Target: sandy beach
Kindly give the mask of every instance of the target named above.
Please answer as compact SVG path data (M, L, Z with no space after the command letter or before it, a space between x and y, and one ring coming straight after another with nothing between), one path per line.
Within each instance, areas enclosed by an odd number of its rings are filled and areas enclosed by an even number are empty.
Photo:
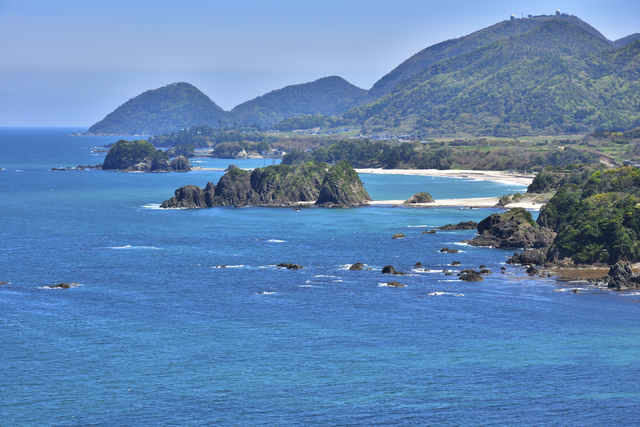
M388 174L413 175L420 176L433 176L453 178L477 180L500 181L514 183L522 185L530 185L536 175L532 174L513 173L498 171L457 170L415 169L389 169L367 168L365 169L356 169L357 173Z
M355 169L359 173L412 175L421 176L434 176L463 179L495 181L514 183L522 185L530 185L535 175L531 174L512 173L497 171L453 170L447 170L423 169L419 170L411 169L377 169L370 168L366 169ZM370 205L400 205L412 207L456 207L479 208L492 207L496 206L499 201L500 197L487 197L483 198L451 199L442 199L436 200L432 203L403 205L404 200L382 200L372 201ZM504 208L512 208L521 207L530 210L539 210L543 204L533 202L528 199L519 203L511 203Z

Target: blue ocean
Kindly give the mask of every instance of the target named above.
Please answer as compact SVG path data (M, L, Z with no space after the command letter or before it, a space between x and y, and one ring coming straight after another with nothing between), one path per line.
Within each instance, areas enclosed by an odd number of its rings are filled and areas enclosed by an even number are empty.
M502 268L512 251L472 247L459 242L474 237L474 231L421 233L438 226L470 220L479 221L498 209L416 208L381 206L345 209L229 208L162 210L157 207L180 186L218 181L223 172L207 171L162 174L97 171L49 171L53 168L102 163L104 156L89 148L117 141L114 137L69 137L74 128L0 128L0 282L0 325L0 426L267 426L350 425L407 426L426 425L638 425L640 413L640 294L611 292L580 284L565 284L551 278L530 278L519 265ZM360 175L373 200L405 199L422 190L437 198L495 197L526 189L513 184L427 177ZM441 272L483 266L494 272L481 283L465 283ZM225 169L231 161L203 159L199 166ZM380 274L388 264L411 275L395 277ZM244 168L262 167L267 160L232 161ZM302 270L277 269L277 263L300 263ZM349 265L361 261L373 270L348 271ZM407 285L403 289L382 286L393 279ZM46 288L61 282L76 283L69 289ZM438 252L444 246L461 250L456 255ZM394 233L405 233L406 239L391 240ZM579 295L568 291L581 286Z

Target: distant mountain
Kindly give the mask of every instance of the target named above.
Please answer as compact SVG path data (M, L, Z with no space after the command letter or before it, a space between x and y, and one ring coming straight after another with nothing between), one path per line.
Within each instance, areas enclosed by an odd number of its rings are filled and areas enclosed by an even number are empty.
M220 119L226 125L232 124L233 120L228 112L224 111L208 97L195 87L187 83L174 83L157 89L147 91L126 102L89 129L83 134L90 135L153 135L201 125L220 127Z
M623 47L627 45L628 44L640 39L640 33L635 33L617 40L613 42L616 47Z
M232 109L231 113L240 123L248 125L256 123L264 127L270 127L286 118L314 114L320 114L329 116L341 114L358 104L358 100L366 95L367 91L351 84L342 78L335 76L318 79L309 83L289 86L271 92L241 104Z
M424 49L405 61L374 84L369 93L368 101L372 101L381 97L390 92L397 86L407 79L424 70L431 65L439 61L455 57L462 54L468 53L497 41L523 34L551 19L565 21L584 29L604 41L610 43L600 32L575 16L561 15L555 16L540 16L524 19L515 19L503 21L463 37L442 42Z
M640 40L618 49L598 33L561 19L547 19L526 33L494 42L470 52L437 62L401 83L391 92L374 103L348 111L343 117L354 119L367 128L380 128L428 134L467 133L478 135L518 135L543 133L550 134L589 131L599 127L631 128L640 124L638 108L640 104Z

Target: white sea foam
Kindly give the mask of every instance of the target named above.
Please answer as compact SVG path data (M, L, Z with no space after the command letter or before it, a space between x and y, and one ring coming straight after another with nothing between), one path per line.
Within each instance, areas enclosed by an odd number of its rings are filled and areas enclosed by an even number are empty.
M116 247L110 247L110 249L134 249L153 250L161 250L162 248L155 247L151 246L138 246L124 245L126 246Z
M275 292L271 292L261 291L263 292L258 292L255 294L260 295L271 295L277 293Z
M333 280L332 282L336 283L343 282L343 280Z
M428 225L419 225L413 226L409 225L405 227L408 228L426 228L431 226Z
M244 265L218 265L210 268L241 268L246 266Z
M274 239L270 239L265 242L274 243L283 243L287 242L284 240Z
M317 278L339 278L339 276L323 275L315 275L312 277Z
M152 204L148 204L150 205L145 205L142 207L143 209L160 210L165 210L160 207L160 205Z
M444 295L445 293L446 292L435 291L437 292L432 292L427 295L430 295L435 296Z
M297 287L315 287L312 285L306 284L308 285L300 285ZM309 281L305 282L308 283L309 283Z

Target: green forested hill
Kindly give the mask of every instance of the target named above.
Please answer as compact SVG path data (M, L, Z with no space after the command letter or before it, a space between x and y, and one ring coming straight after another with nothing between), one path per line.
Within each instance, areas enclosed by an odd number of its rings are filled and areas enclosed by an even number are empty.
M610 43L602 34L585 22L574 16L538 16L526 19L516 19L503 21L463 37L442 42L424 49L405 61L373 85L369 92L368 100L372 101L381 97L390 92L405 80L420 72L436 62L463 54L468 53L497 41L520 35L551 19L560 20L571 23L589 32L604 41Z
M233 123L230 115L219 107L208 97L195 87L187 83L175 83L153 90L149 90L126 102L89 129L85 134L94 135L98 134L109 135L147 135L160 134L194 126L219 126L221 120L226 126Z
M313 82L297 85L293 85L271 92L235 107L231 112L240 123L249 125L254 123L264 127L269 127L285 118L312 114L333 115L340 115L357 104L357 100L364 96L368 91L356 87L340 77L334 76L319 79Z
M600 127L631 128L640 125L640 40L616 50L608 40L569 22L556 19L549 19L527 32L511 38L498 41L468 53L435 63L397 86L393 91L376 102L347 112L343 117L353 119L366 127L378 126L403 132L430 134L468 133L478 135L510 136L542 133L549 134L587 132Z
M622 47L627 45L628 44L640 39L640 33L635 33L617 40L613 42L615 47Z

